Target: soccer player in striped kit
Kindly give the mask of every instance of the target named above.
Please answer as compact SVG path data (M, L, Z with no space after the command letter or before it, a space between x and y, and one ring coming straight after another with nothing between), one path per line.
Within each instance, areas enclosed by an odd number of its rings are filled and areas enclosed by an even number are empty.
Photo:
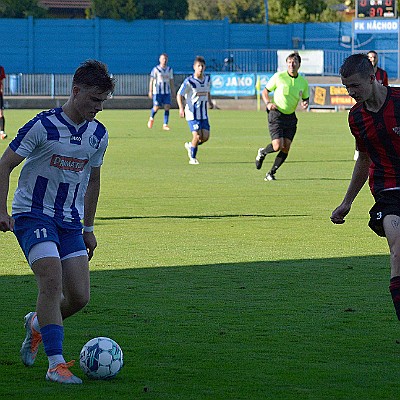
M155 115L161 107L164 107L164 117L163 130L168 131L170 130L168 123L172 98L171 95L176 96L172 68L167 65L168 61L168 55L164 53L159 56L159 64L153 68L150 75L149 90L149 96L153 101L153 105L147 125L150 130L153 127Z
M355 54L348 57L341 66L340 71L342 82L351 97L355 99L356 103L349 112L348 121L351 132L355 138L359 151L359 156L355 163L351 180L343 200L339 206L332 212L331 219L334 224L342 224L350 210L353 202L368 178L371 192L375 200L375 204L370 211L369 227L379 236L386 237L390 251L391 278L389 287L397 316L400 321L400 117L400 89L383 85L376 80L374 69L366 54Z
M378 66L378 55L376 51L372 50L367 53L368 57L372 64L373 65L376 79L378 82L385 86L389 86L388 80L388 76L386 71L379 67Z
M95 60L88 60L77 69L73 77L71 94L66 103L61 107L40 113L21 128L0 159L0 231L13 231L37 280L38 290L36 309L25 316L25 326L26 336L20 351L22 362L27 366L33 366L41 341L49 362L46 380L67 384L81 384L81 379L69 372L73 362L66 362L63 356L63 343L64 335L63 320L79 311L88 303L90 295L89 262L97 245L93 226L100 188L100 170L108 143L107 129L95 117L103 108L103 104L114 88L114 80L110 76L105 65ZM10 173L24 160L24 164L21 170L12 205L12 216L8 215L7 204Z
M387 72L383 69L379 67L378 66L378 55L376 51L372 50L367 53L367 55L374 68L375 77L378 82L385 86L389 85ZM357 160L359 153L356 145L356 147L354 155L354 160Z
M197 157L198 146L202 144L208 140L210 135L210 127L207 111L208 107L213 108L213 105L210 92L211 90L211 79L209 75L205 75L206 62L203 56L196 56L193 67L194 71L193 75L186 78L183 82L178 91L177 97L177 101L179 108L179 113L181 118L186 117L192 136L192 142L185 142L185 147L188 153L189 160L189 164L195 165L199 164Z

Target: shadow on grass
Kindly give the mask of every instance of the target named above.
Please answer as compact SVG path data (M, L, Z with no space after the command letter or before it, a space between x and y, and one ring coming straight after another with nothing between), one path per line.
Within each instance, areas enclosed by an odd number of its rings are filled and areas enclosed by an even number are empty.
M311 214L270 214L272 215L264 214L222 214L220 215L188 215L184 216L180 215L170 215L148 216L131 216L101 217L96 217L97 220L121 220L144 219L212 219L235 218L280 218L303 217L309 217Z
M395 398L399 387L389 384L397 378L398 350L393 332L397 325L388 290L389 277L388 256L372 256L227 263L200 265L111 269L91 272L92 297L89 306L66 322L66 353L76 353L89 338L108 335L118 341L124 351L126 366L114 382L101 382L101 398L114 398L116 387L120 398L147 398L149 391L153 398L172 399L305 399ZM20 337L23 333L21 322L23 315L34 307L36 296L34 276L1 276L0 283L2 298L2 321L8 321L0 332L3 348L0 354L0 373L5 376L18 369L6 386L0 384L0 397L13 394L22 396L32 390L32 380L43 382L34 386L40 398L49 398L63 389L43 383L44 358L41 353L38 368L21 368L18 354ZM98 399L98 382L86 382L74 395L75 400ZM264 397L267 384L269 397Z
M349 157L349 159L345 159L321 160L289 160L285 161L285 164L303 163L307 164L318 163L318 164L333 163L352 162L354 165L354 161L353 159ZM207 165L212 164L235 164L233 165L242 164L250 164L254 165L254 160L250 160L252 161L207 161ZM274 157L272 154L271 160L273 156Z

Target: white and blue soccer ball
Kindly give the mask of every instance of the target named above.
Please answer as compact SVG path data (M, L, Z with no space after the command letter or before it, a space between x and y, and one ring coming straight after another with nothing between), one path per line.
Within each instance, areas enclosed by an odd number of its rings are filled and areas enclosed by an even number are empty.
M123 365L123 353L119 345L114 340L107 337L97 337L88 341L83 347L80 353L80 367L87 376L93 379L110 379L116 376L116 375L121 369Z

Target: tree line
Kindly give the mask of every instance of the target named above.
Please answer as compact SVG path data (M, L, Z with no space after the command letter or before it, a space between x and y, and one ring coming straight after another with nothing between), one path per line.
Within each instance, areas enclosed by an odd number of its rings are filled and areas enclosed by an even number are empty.
M87 18L103 18L130 21L148 19L197 20L220 20L226 18L233 23L265 23L268 14L268 22L274 24L309 22L334 22L342 20L341 10L346 8L354 9L354 0L92 0L92 7L84 12ZM51 18L49 11L40 6L40 0L0 0L0 18L26 18L30 16L37 18ZM267 3L268 7L267 14L265 7Z

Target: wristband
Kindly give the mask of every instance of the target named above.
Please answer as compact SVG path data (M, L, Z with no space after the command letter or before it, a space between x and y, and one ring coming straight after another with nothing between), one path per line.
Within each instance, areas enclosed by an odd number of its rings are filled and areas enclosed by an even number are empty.
M87 232L89 233L94 231L94 226L83 226L83 232Z

